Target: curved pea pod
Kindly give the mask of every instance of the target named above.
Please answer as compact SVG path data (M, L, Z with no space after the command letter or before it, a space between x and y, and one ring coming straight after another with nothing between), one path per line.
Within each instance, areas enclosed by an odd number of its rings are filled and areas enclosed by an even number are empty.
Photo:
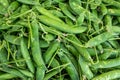
M99 62L92 65L90 66L93 67L94 69L103 68L109 68L113 67L118 66L120 65L120 58L118 57L119 58L112 59L101 61L99 61ZM116 63L117 61L117 65Z
M59 22L54 20L54 19L51 18L46 16L39 16L39 18L40 22L41 22L47 25L55 28L61 31L71 33L75 33L76 34L81 33L85 31L86 31L87 27L84 27L80 26L82 27L73 26L69 27L69 25L62 23Z
M109 40L109 44L110 43L112 47L116 48L116 49L120 47L119 41L118 43L116 40Z
M109 0L101 0L104 2L108 4L109 5L116 6L114 7L120 8L120 2L112 0L107 1Z
M55 16L43 7L39 6L36 6L36 8L41 14L51 18L55 20L61 22L59 23L64 23L62 20Z
M4 37L5 40L11 43L16 45L20 45L21 37L13 35L5 34Z
M22 79L25 79L26 78L22 73L17 70L12 68L5 67L1 70L3 71L16 76Z
M58 69L60 70L53 70L48 73L47 72L43 80L48 80L63 70L63 68Z
M81 47L77 45L75 45L77 44L78 44L82 45L81 41L79 41L77 37L74 35L70 35L72 36L68 36L66 37L72 41L74 41L74 42L73 45L77 50L79 53L80 54L88 61L93 61L89 53L85 47ZM74 43L77 43L75 44Z
M43 55L43 57L45 61L46 64L48 64L55 52L59 47L60 46L60 42L56 40L52 42L51 45L50 47L49 45L49 47Z
M96 46L108 40L114 36L114 34L109 32L105 32L103 33L98 35L89 40L85 45L87 47L91 47Z
M85 17L85 12L84 12L80 13L80 14L77 19L77 25L80 26L83 24Z
M33 78L33 74L27 70L19 69L17 70L19 71L26 76L29 77Z
M78 61L80 66L83 73L88 79L92 79L93 78L93 74L89 67L87 62L85 62L81 56L80 54L79 56L79 60Z
M118 50L117 50L107 49L109 50L104 50L104 54L103 52L100 56L99 54L99 59L104 60L108 59L110 57L116 57L118 54Z
M27 46L23 37L20 42L20 47L22 55L25 60L29 70L33 73L34 73L34 67L32 61L30 57L30 55L28 51Z
M25 4L34 5L38 5L40 4L33 0L16 0L19 2Z
M96 9L99 5L100 7L100 5L102 1L100 0L94 0L94 1L90 3L90 8L92 9Z
M60 64L58 60L54 58L53 61L52 61L50 66L53 68L60 66Z
M99 75L94 77L92 80L110 80L120 78L120 70L113 70L105 73L103 73Z
M40 42L40 47L43 48L49 47L49 43L48 42L44 40L40 40L39 44Z
M57 10L48 10L50 13L57 17L63 18L64 17L65 17L61 11Z
M0 79L3 80L9 80L17 77L17 76L12 74L6 73L2 74L0 74Z
M76 21L75 15L74 17L73 14L67 9L68 5L64 3L59 3L59 6L63 13L71 19L71 20Z
M108 10L107 14L115 16L120 16L120 10L118 9L108 9Z
M58 51L58 56L59 56L62 63L64 64L69 63L69 65L65 68L71 79L72 80L79 80L79 76L77 70L76 70L74 65L72 63L70 59L61 51L59 53Z

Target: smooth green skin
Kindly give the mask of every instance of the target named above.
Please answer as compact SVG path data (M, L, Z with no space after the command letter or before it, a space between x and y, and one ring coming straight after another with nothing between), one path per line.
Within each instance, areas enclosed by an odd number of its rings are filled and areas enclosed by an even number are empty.
M100 56L99 54L99 59L105 60L112 56L117 56L118 54L118 50L114 50L110 49L105 51L104 49L104 54L103 52Z
M108 10L107 14L115 16L120 16L120 10L118 9L108 9Z
M72 33L76 34L81 33L85 31L86 31L87 27L82 27L74 26L68 27L70 26L64 23L61 23L49 17L42 15L38 17L40 22L41 22L47 25L55 28L61 31L65 32Z
M60 22L60 23L64 23L61 19L51 13L43 7L39 6L36 6L36 8L40 14L41 13L43 15L44 15L53 19Z
M71 61L67 56L67 55L62 52L58 52L58 56L59 56L62 63L64 64L69 63L69 65L65 68L67 72L71 78L71 80L79 80L79 76L77 70L76 70L74 65L73 65Z
M50 66L54 68L60 66L60 64L58 60L54 58L50 65Z
M120 58L114 58L116 59L111 59L100 61L99 62L92 65L90 66L96 69L101 68L109 68L113 67L118 66L120 65ZM116 64L116 62L117 62L117 63Z
M92 59L89 53L86 48L82 47L79 46L73 43L73 45L82 56L88 61L92 61ZM82 44L75 35L71 35L73 36L67 36L67 38L73 41L78 44L82 45Z
M96 46L106 41L114 36L113 33L109 32L105 32L103 33L98 35L90 39L85 45L87 47L91 47Z
M36 72L36 80L43 80L45 76L45 68L41 67L37 67Z
M0 49L0 63L3 63L8 62L7 57L7 50L6 52L5 48L1 48L3 49Z
M25 42L24 38L22 38L20 44L21 53L26 62L27 65L29 70L33 73L34 73L34 69L35 70L31 59L30 56L30 55L28 51L27 46Z
M85 62L81 56L80 54L79 56L79 60L78 61L80 66L83 73L88 79L92 79L93 78L93 74L89 67L87 62Z
M4 68L0 71L3 71L16 76L20 78L25 79L26 77L19 71L18 70L6 67L2 67Z
M68 8L68 5L64 3L59 3L59 6L63 13L71 19L71 20L76 21L75 15L74 17L72 13L71 15L71 13L68 9L67 6Z
M77 25L80 26L83 24L85 17L85 12L84 12L80 13L80 14L77 19Z
M20 43L21 37L12 35L7 35L9 34L5 35L4 34L4 39L9 42L16 45L20 45Z
M6 73L2 74L0 74L0 79L3 80L9 80L17 77L17 76L12 74Z
M39 43L41 48L44 48L49 47L49 43L47 41L43 40L39 40L40 42Z
M33 0L16 0L19 2L24 4L33 5L39 5L39 3Z
M118 8L120 8L120 2L113 0L101 0L104 2L110 5L114 6Z
M45 67L44 61L43 60L41 51L39 41L39 24L38 26L37 21L38 20L34 19L31 24L32 25L31 28L32 32L31 37L31 47L33 59L37 65L37 66L41 67Z
M31 42L31 47L33 59L35 62L37 66L36 76L36 80L43 80L45 73L46 68L45 65L42 55L39 42L39 27L37 23L37 21L38 20L34 19L31 24L32 24L32 29Z
M61 11L57 10L48 10L50 13L57 17L63 18L64 17L65 17L63 13Z
M113 71L108 71L110 72L103 73L99 75L94 77L92 80L110 80L118 78L120 78L120 70L111 70Z
M52 72L46 73L46 74L43 80L49 80L49 79L57 74L63 70L63 68L59 68L61 69L50 71Z
M53 41L49 47L43 55L44 60L46 64L48 64L54 54L59 47L60 46L60 42L56 40L54 41Z
M27 70L18 69L21 73L28 77L29 77L33 78L33 74Z

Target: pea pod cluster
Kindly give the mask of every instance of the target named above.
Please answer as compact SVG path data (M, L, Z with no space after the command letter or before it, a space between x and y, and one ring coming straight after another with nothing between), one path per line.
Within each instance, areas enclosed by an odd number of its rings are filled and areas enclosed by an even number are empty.
M120 78L120 41L119 43L120 37L120 0L0 0L0 80L119 80Z

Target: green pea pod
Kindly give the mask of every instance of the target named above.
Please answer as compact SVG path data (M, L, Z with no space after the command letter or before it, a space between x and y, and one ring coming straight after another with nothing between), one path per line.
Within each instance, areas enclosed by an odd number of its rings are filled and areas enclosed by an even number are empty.
M49 79L57 74L63 70L63 68L58 69L60 70L56 70L50 71L48 74L47 72L43 80L49 80Z
M105 32L89 40L85 45L87 47L91 47L96 46L106 41L114 36L114 34L109 32Z
M104 60L106 60L110 57L116 57L118 54L118 50L115 50L109 49L105 51L104 49L104 53L100 55L99 54L99 59Z
M53 55L58 48L60 44L60 42L56 40L54 42L53 40L53 44L52 42L50 47L49 45L49 47L45 53L44 52L43 57L44 59L46 64L48 64L48 63L51 59Z
M107 14L115 16L120 16L120 10L118 9L108 9L108 10Z
M1 30L5 30L11 28L12 26L5 24L1 24L0 29Z
M7 50L6 52L5 48L1 48L3 49L0 49L0 62L4 68L6 64L4 64L2 63L4 63L8 62L7 57Z
M56 21L53 19L49 17L41 15L40 17L39 15L39 20L43 23L47 25L55 28L61 31L62 31L70 33L75 33L76 34L81 33L85 31L86 31L87 27L79 27L73 26L69 27L69 25L63 23L61 24L60 22Z
M36 72L36 80L43 80L45 75L45 68L41 67L37 67Z
M28 51L27 46L24 39L22 38L20 42L20 46L21 52L23 56L23 57L25 60L29 70L33 73L34 73L34 67L30 57L30 55Z
M40 40L39 44L40 42L40 47L43 48L49 47L49 43L48 42L44 40Z
M60 22L60 23L64 23L62 20L55 16L43 7L39 6L36 6L36 9L42 14L51 18Z
M21 73L28 77L29 77L33 78L33 74L30 72L26 70L18 69Z
M37 21L38 20L34 19L31 24L32 25L32 29L31 40L31 45L32 55L34 60L37 65L37 66L42 67L46 66L45 65L43 60L41 51L39 43L39 30L38 32L39 27L37 23Z
M80 26L83 24L85 16L85 12L84 12L80 13L80 14L77 19L77 25Z
M118 66L120 65L120 58L114 58L116 59L111 59L103 61L99 61L99 62L92 65L90 66L96 69L101 68L109 68L113 67ZM117 61L117 65L116 63Z
M111 70L113 71L109 71L105 73L103 73L99 75L94 77L92 80L111 80L115 79L120 78L120 70ZM114 74L114 75L113 76L113 74Z
M79 80L78 72L77 71L72 63L68 57L61 51L62 52L58 52L58 56L59 56L62 63L64 64L69 63L69 64L66 68L67 72L71 78L73 80Z
M21 37L12 35L6 34L5 33L4 38L5 40L11 43L16 45L20 45L20 43Z
M5 67L1 70L3 71L16 76L20 78L25 79L26 78L22 73L15 69Z
M88 61L92 61L92 59L89 53L86 48L82 47L79 46L73 43L73 45L82 56ZM82 45L82 44L75 35L69 35L71 36L66 36L72 41L73 41L78 44Z
M63 13L58 10L48 10L50 13L57 17L63 18L64 17L65 17Z
M79 61L78 61L80 66L83 73L88 79L92 79L93 78L93 74L88 65L87 62L85 62L81 56L80 54L79 56Z
M68 9L66 8L69 6L63 3L59 3L59 6L63 13L71 19L71 20L76 21L75 15L74 17Z
M15 78L17 78L17 76L12 74L6 73L2 74L0 74L0 79L3 80L9 80Z
M39 3L33 0L16 0L19 2L24 4L35 5L39 5Z
M110 5L112 5L118 8L120 8L120 2L111 0L107 1L109 0L101 0L104 2Z

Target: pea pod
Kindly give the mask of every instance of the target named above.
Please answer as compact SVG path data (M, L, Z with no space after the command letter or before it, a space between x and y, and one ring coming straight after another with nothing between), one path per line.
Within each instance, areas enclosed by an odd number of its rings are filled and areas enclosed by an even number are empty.
M80 66L83 73L88 79L92 79L93 78L93 74L88 65L87 62L85 62L81 56L80 54L79 56L79 61L78 61Z
M72 15L68 9L66 8L69 6L63 3L59 3L59 6L60 8L66 16L68 16L71 20L76 21L76 18Z
M105 32L89 40L85 45L87 47L92 47L100 44L104 42L113 37L113 33L107 32Z
M110 80L120 78L120 70L114 70L107 72L99 75L93 78L92 80ZM114 74L114 75L113 76L113 74Z
M43 55L43 57L45 61L46 64L48 64L48 63L57 49L59 48L60 44L60 42L56 40L52 43L51 44L51 45Z
M78 27L75 26L71 27L73 26L69 27L69 25L63 23L61 24L60 22L56 21L53 19L49 17L45 16L41 15L43 16L39 16L39 20L43 23L47 25L55 28L61 31L67 32L70 33L75 33L76 34L81 33L85 31L86 31L87 28L85 27L80 27L76 26Z
M74 66L71 62L69 58L62 52L58 52L58 56L59 56L62 63L64 64L69 63L69 64L66 68L67 71L72 80L79 80L79 78L78 73Z
M23 0L25 1L21 0L17 0L17 1L25 4L34 5L39 5L39 3L33 0Z
M2 74L0 74L0 79L3 80L7 80L5 79L9 80L17 77L17 76L12 74L6 73Z
M99 61L99 62L92 65L90 66L96 69L101 68L107 68L114 67L120 65L119 61L120 63L120 58L119 57L115 59L111 59L103 61ZM115 63L118 62L117 64Z
M20 46L21 52L26 61L26 63L29 69L33 74L34 72L34 67L32 62L28 51L27 46L24 39L22 38L20 42Z

